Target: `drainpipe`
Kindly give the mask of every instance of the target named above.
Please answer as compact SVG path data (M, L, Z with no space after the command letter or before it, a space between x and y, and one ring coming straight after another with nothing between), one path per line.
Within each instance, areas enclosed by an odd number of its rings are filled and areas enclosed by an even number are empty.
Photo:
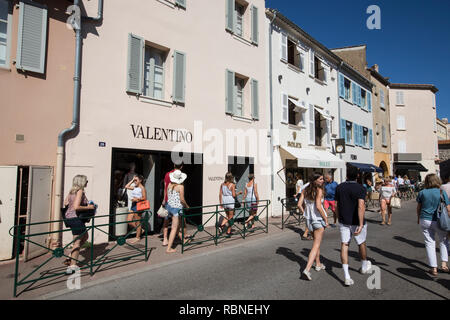
M61 209L63 198L63 176L64 166L65 142L68 135L75 133L79 126L80 121L79 117L80 111L81 75L82 45L82 34L81 36L82 19L89 21L100 21L103 17L103 0L99 0L98 5L98 16L94 18L88 17L81 17L79 28L75 30L75 67L74 78L73 113L72 127L64 129L58 136L57 155L56 167L55 186L54 208L50 221L61 220ZM61 223L56 222L51 225L51 231L56 233L51 233L50 243L50 247L58 247L60 238L56 231L60 230ZM79 7L82 0L74 0L74 5Z
M273 154L274 150L273 133L273 80L272 78L273 74L272 67L273 69L272 56L272 43L273 23L276 18L277 12L274 12L274 16L270 23L269 38L269 79L270 87L269 89L270 95L270 140L271 174L271 204L272 202L271 211L271 217L273 217L274 189L274 158Z
M338 107L338 122L340 126L341 112L341 107L339 91L339 83L337 87ZM339 74L341 71L342 66L344 62L342 60L341 62L338 66L338 70L337 79L339 82ZM340 181L341 183L344 182L343 174L343 170L342 168L338 171L340 171ZM341 161L342 159L342 153L339 154ZM337 133L340 134L340 132Z

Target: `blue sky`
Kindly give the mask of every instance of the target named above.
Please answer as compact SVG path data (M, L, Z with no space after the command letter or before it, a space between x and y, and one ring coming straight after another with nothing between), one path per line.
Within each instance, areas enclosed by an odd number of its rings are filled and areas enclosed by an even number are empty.
M353 0L326 0L322 1L286 0L266 0L266 7L277 9L283 14L320 42L329 48L366 44L368 65L378 64L382 75L389 78L392 83L421 83L434 84L439 90L436 96L438 118L450 116L450 0L385 0L381 1ZM366 21L370 15L365 12L370 5L378 5L381 10L381 30L369 30L366 26Z

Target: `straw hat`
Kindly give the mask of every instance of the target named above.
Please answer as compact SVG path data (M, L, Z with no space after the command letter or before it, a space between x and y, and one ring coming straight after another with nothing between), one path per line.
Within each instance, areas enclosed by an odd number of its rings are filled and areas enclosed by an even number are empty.
M175 171L169 174L170 180L172 183L181 184L184 182L187 177L187 174L183 173L179 170L175 170Z

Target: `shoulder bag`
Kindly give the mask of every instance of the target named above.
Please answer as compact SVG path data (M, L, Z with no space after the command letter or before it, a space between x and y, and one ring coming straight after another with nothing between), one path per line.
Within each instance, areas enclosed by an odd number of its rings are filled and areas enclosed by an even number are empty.
M437 211L437 216L438 226L441 230L449 232L450 230L450 218L447 210L447 206L441 189L440 194L440 202Z

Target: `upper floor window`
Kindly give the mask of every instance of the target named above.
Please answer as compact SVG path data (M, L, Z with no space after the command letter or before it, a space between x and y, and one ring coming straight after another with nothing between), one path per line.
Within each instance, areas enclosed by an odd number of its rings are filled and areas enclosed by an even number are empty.
M236 34L242 37L243 36L243 32L244 24L243 24L245 8L243 5L237 2L235 4L236 25Z
M164 95L165 85L165 73L164 71L165 61L168 53L150 46L145 46L145 58L144 62L145 66L144 81L144 95L155 99L164 100L165 94Z
M346 100L350 100L351 98L351 81L349 79L345 78L344 83L345 94L344 97Z
M292 98L288 98L289 108L289 116L288 114L289 119L288 123L292 125L298 126L301 125L305 125L305 112L307 109L304 101L302 102L297 101Z
M314 73L314 77L319 80L325 82L327 81L327 68L325 64L316 56L314 56L314 64L315 68Z
M245 118L250 118L254 120L259 120L259 93L258 81L242 75L230 70L226 70L226 108L225 112L230 115Z
M244 92L245 84L246 80L242 78L236 77L235 81L236 93L236 111L235 115L240 116L244 116Z
M302 71L304 71L305 60L304 59L304 54L298 47L294 42L289 39L288 40L287 57L287 62L292 65L298 68Z
M398 115L397 118L397 130L406 130L406 125L405 116L401 115Z
M385 107L385 98L384 91L381 87L380 90L379 94L380 98L380 105L381 109L383 109L384 111Z
M350 145L353 141L353 124L351 122L347 121L346 120L345 131L345 138L347 144L348 142Z
M9 19L9 2L5 0L0 0L0 66L8 66L9 62L9 34L8 30L10 26Z
M250 6L248 2L244 0L226 0L226 29L232 33L246 40L251 42L256 45L258 44L259 32L259 25L258 21L259 11L257 7L253 5Z
M383 146L387 146L387 142L386 127L384 126L382 126L382 144Z
M397 91L396 94L396 105L404 105L404 92L402 91Z
M404 140L399 140L398 143L398 153L406 153L407 148L406 147L406 141Z
M363 108L367 108L366 91L364 89L360 88L361 92L360 94L361 96L361 107Z

